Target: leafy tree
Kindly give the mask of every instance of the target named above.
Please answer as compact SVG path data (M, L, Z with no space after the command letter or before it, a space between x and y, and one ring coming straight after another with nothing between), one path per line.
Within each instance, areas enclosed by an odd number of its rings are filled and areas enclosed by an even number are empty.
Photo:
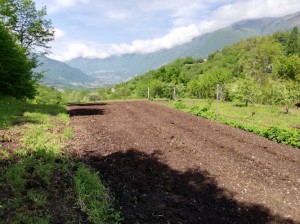
M34 49L40 51L41 49L45 50L49 48L46 44L50 41L54 39L54 30L51 24L51 20L44 19L47 13L45 7L40 10L36 10L35 3L31 0L0 0L0 21L7 29L11 30L21 44L23 46L32 50ZM46 53L45 51L42 53Z
M287 46L290 33L286 31L279 31L273 34L273 35L276 41L283 45L285 49Z
M282 56L278 57L276 62L275 65L275 69L280 78L287 79L296 80L300 81L300 57L296 55L292 55L288 56Z
M184 60L184 64L193 64L194 63L194 59L191 57L186 57Z
M171 99L173 99L174 95L174 84L170 83L162 83L162 93L161 97ZM176 86L176 91L178 94L178 92L177 89L178 90Z
M296 83L292 81L281 81L283 82L279 82L273 83L274 84L269 87L269 96L272 101L270 104L285 106L285 113L289 113L290 108L296 104L296 103L300 98L300 83Z
M249 74L253 76L258 80L261 85L264 80L264 75L268 73L270 67L277 57L282 54L282 49L281 45L277 42L273 36L267 36L265 37L254 37L249 39L245 44L243 51L242 57L240 57L239 62L243 67L243 72Z
M254 103L257 97L259 96L260 92L259 87L255 79L249 75L244 78L242 78L238 79L234 84L233 82L231 90L232 97L240 101L241 102L245 102L245 106L249 106L248 105L249 102Z
M287 47L286 51L287 55L298 54L300 53L299 50L300 50L299 47L299 32L297 27L294 27L289 36L288 43L287 42Z
M148 96L148 88L149 84L148 83L144 83L142 82L138 84L136 88L136 94L138 97L147 98ZM151 89L150 92L151 94Z
M188 84L187 88L189 92L189 96L191 97L195 97L200 98L200 86L198 84L198 80L199 79L195 78L191 80Z
M163 89L163 83L159 80L153 80L150 84L150 92L151 96L155 98L159 98L162 97Z
M0 24L0 95L8 96L12 96L18 98L25 98L23 97L33 98L35 93L34 85L36 81L33 74L32 69L35 65L35 61L28 59L27 54L27 49L17 44L14 38L10 33L4 26Z
M198 86L200 87L196 88L196 91L200 91L199 92L202 98L215 98L216 94L216 85L219 84L223 84L230 81L232 79L232 75L229 70L223 68L219 68L210 71L200 76L199 77Z

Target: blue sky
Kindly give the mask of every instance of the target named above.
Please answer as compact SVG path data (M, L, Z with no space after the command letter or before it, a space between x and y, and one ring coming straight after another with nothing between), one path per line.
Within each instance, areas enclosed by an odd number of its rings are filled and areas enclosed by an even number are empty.
M117 55L129 53L146 53L168 48L191 41L196 36L222 28L240 20L265 17L278 17L300 11L300 0L149 0L49 0L45 1L41 0L36 0L37 8L47 6L48 16L51 20L56 30L56 35L55 40L51 43L52 49L52 53L49 57L64 61L78 57L99 58L104 58L113 55Z

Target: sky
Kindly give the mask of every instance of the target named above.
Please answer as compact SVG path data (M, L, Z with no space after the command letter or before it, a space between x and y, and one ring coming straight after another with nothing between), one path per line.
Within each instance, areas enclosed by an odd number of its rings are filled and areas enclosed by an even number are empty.
M78 57L93 58L105 58L114 55L118 55L136 53L148 53L171 48L175 46L189 42L195 37L228 26L237 21L248 19L253 19L265 17L279 17L300 11L300 0L46 0L35 0L37 9L47 6L47 19L52 19L52 24L55 29L55 40L50 43L52 53L48 56L61 61L71 60Z

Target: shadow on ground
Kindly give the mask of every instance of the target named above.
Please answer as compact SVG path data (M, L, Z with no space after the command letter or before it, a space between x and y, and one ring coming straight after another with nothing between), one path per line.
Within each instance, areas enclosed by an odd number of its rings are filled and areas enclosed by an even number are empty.
M90 109L92 108L87 109L81 108L77 108L79 109L72 109L68 110L68 112L70 115L70 117L79 116L86 116L99 115L103 115L105 114L105 110L103 109Z
M100 103L98 104L70 104L68 107L68 113L69 113L71 117L78 116L85 116L100 115L104 115L106 111L107 110L99 108L99 106L108 105L105 103Z
M79 103L77 104L68 104L68 106L74 106L87 107L96 106L100 106L107 105L107 103L85 103L81 104Z
M97 156L88 156L83 159L101 173L116 201L116 210L120 211L125 223L135 224L136 223L150 224L185 223L193 224L200 223L252 223L294 223L292 220L273 215L268 208L254 204L247 204L241 203L233 199L233 194L224 189L219 188L214 178L211 177L209 173L203 170L190 170L183 173L172 169L167 165L159 161L159 154L144 154L135 149L131 149L125 152L118 152L105 157Z

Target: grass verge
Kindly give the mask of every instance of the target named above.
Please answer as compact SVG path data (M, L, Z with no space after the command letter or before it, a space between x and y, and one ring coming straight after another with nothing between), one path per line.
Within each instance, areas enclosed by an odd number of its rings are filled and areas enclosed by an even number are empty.
M73 160L68 153L68 145L72 134L69 122L69 118L64 107L59 105L35 105L24 102L19 102L12 99L6 98L5 104L1 104L0 111L1 118L0 135L0 223L18 223L22 224L45 223L119 223L121 219L118 213L113 210L111 197L101 181L98 174L82 163L78 163ZM0 103L3 103L4 98L1 98Z
M293 110L288 114L281 112L280 108L269 106L253 105L246 107L234 103L220 102L219 107L219 115L218 122L219 122L251 132L267 138L271 140L293 146L293 147L300 148L300 111L296 109ZM170 101L167 103L163 103L164 105L212 120L216 120L216 105L212 102L200 100L183 100L179 101Z

